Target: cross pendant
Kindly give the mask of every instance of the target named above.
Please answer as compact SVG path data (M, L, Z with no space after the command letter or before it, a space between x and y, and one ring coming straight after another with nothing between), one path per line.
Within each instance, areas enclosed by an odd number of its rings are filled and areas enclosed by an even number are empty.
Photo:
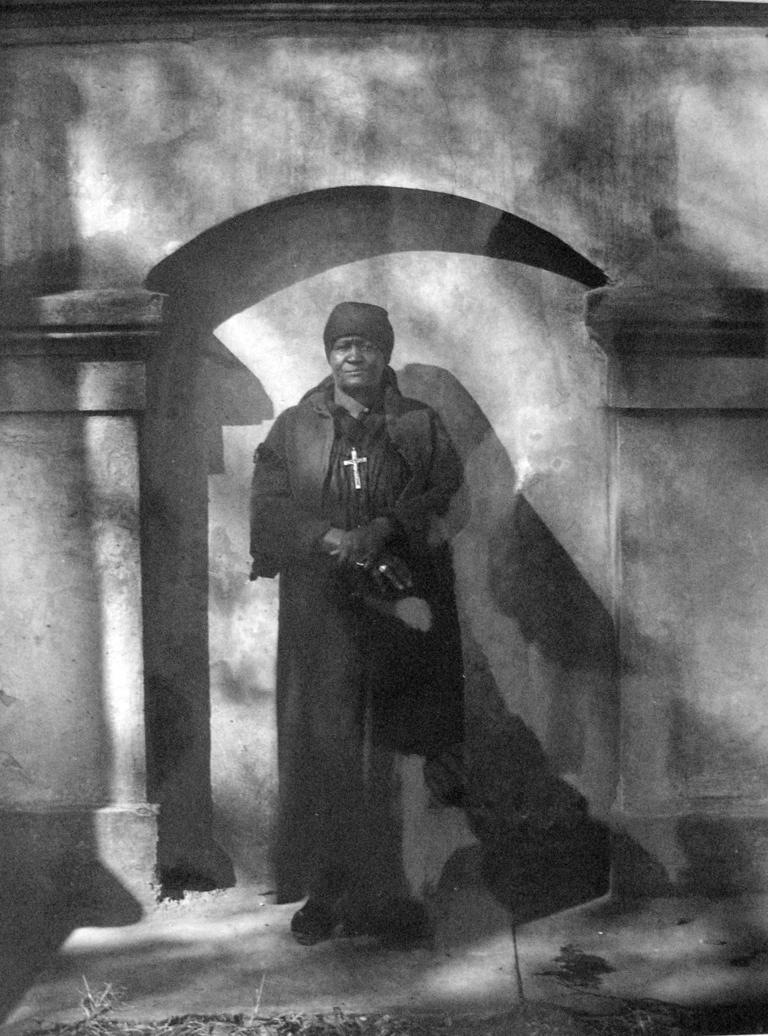
M359 469L362 464L367 463L367 457L359 457L354 446L351 450L350 458L343 461L345 467L352 467L353 471L353 476L354 488L361 491L362 485Z

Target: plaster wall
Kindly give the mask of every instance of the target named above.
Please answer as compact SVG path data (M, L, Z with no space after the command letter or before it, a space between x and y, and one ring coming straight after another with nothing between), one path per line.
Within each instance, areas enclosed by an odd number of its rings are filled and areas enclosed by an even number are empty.
M626 821L675 885L713 893L764 887L765 803L768 798L768 733L764 716L765 658L762 634L766 612L766 420L764 410L627 411L620 417L618 450L621 458L620 514L622 553L622 773L619 804Z
M764 656L753 635L767 610L765 490L766 421L762 413L746 412L724 417L718 412L665 414L663 436L659 435L659 415L635 414L623 416L620 446L627 474L622 486L624 616L622 625L629 676L626 680L626 722L636 733L627 751L622 790L625 807L666 810L674 800L712 802L738 794L743 801L760 802L768 798L768 730L763 708ZM651 797L645 787L649 774L654 793Z
M348 183L378 183L459 193L524 216L558 235L616 278L630 280L636 270L659 287L697 285L696 273L749 286L761 285L768 267L760 143L765 131L765 40L761 32L554 32L477 29L352 30L287 36L244 33L178 40L10 49L2 75L0 202L5 229L0 243L6 313L21 319L26 296L83 287L135 286L161 258L204 229L238 212L302 191ZM260 377L277 412L325 372L320 337L324 316L337 298L362 294L389 307L399 336L394 363L406 392L431 395L465 445L474 514L455 544L468 663L475 681L521 717L544 746L555 770L584 792L598 816L607 813L614 799L616 702L600 643L602 612L613 613L614 575L602 358L585 336L579 286L526 268L466 257L410 254L346 266L276 294L219 328L220 338ZM243 872L262 876L274 779L271 717L275 586L246 581L245 492L253 447L266 432L266 426L226 431L226 473L210 479L214 778L220 836ZM583 624L563 639L563 596L536 578L520 591L533 527L535 543L550 535L580 600L594 594L585 652L575 649ZM663 212L673 216L684 246L684 264L654 242ZM455 402L465 391L484 419L462 425ZM703 643L690 648L701 664Z
M28 411L23 392L14 393L7 378L0 418L0 465L5 488L1 511L5 542L1 557L3 638L0 659L2 678L0 729L0 825L3 831L2 904L4 915L18 920L19 902L33 911L76 912L94 918L102 905L114 898L120 910L136 915L137 902L151 902L156 817L146 802L140 571L138 523L139 490L136 416L128 413L103 413L108 397L115 406L113 371L98 386L100 365L54 360L44 379L43 362L36 356L30 366L38 391L36 412ZM122 404L136 403L141 394L141 381L123 370ZM1 365L6 376L24 363L4 358ZM77 381L89 386L78 401Z
M4 60L2 103L3 264L6 284L35 285L35 294L78 287L136 285L150 266L185 240L237 212L304 190L347 183L380 183L461 193L525 216L563 237L613 275L626 273L649 234L651 213L664 204L679 212L692 242L707 256L759 279L768 259L758 227L762 206L760 150L754 146L764 124L764 37L758 30L625 33L619 30L553 32L480 29L343 30L268 37L251 28L220 38L9 49Z
M28 593L3 597L3 704L3 806L95 807L145 801L144 739L140 717L143 706L138 528L138 479L135 418L130 417L55 413L2 415L3 521L7 534L3 556L3 586L28 588Z

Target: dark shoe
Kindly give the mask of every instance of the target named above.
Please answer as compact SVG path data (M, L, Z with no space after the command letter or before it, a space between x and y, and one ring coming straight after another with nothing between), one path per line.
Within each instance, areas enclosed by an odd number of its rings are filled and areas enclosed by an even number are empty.
M316 900L310 898L301 909L294 914L291 923L291 931L296 941L303 945L311 945L329 939L336 924L329 910Z

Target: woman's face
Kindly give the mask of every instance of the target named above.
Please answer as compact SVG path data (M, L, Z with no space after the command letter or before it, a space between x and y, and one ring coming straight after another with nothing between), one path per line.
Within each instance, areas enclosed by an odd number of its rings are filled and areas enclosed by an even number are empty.
M329 353L328 359L336 386L348 395L355 397L358 394L368 395L379 386L387 363L384 353L378 345L360 336L350 335L335 340Z

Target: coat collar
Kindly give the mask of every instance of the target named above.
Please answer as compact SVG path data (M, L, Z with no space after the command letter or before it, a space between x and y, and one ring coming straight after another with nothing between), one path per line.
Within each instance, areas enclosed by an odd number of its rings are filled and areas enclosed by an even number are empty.
M333 399L333 378L329 376L302 397L300 404L308 406L323 417L331 418ZM386 370L387 379L384 389L383 407L387 421L400 415L405 409L403 398L398 388L395 374L389 366Z

